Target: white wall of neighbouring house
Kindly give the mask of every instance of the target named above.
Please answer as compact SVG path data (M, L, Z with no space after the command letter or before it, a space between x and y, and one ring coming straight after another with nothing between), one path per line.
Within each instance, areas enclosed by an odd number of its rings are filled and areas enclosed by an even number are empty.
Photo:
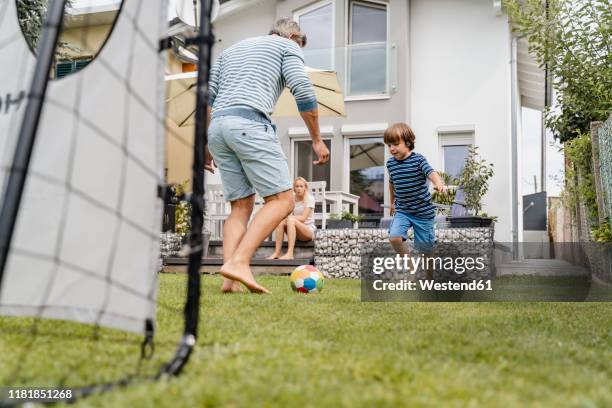
M221 13L214 23L214 33L217 42L213 48L213 63L222 51L239 41L250 37L266 35L269 31L276 18L276 0L252 0L252 3L236 11L227 14Z
M495 164L495 173L484 201L483 211L500 218L495 227L495 240L509 243L512 237L511 172L511 72L510 67L511 45L511 35L506 15L498 15L490 0L410 0L410 53L409 62L411 95L407 115L417 137L416 149L427 157L434 168L441 169L443 164L439 144L439 130L473 129L474 141L484 159Z

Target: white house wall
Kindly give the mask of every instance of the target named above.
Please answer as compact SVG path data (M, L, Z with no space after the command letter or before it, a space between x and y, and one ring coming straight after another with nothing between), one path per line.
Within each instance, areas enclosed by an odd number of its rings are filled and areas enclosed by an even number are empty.
M495 174L484 202L484 211L499 218L495 235L496 240L508 242L511 238L511 199L510 86L510 48L511 40L506 15L497 16L491 0L410 0L410 48L411 94L408 117L417 137L416 149L427 157L437 170L442 166L438 143L438 128L465 125L474 126L475 142L484 158L495 165Z
M240 40L251 37L267 34L275 20L276 12L276 0L252 0L253 4L243 8L226 16L221 16L214 22L214 33L217 41L213 49L213 61L215 61L222 51Z

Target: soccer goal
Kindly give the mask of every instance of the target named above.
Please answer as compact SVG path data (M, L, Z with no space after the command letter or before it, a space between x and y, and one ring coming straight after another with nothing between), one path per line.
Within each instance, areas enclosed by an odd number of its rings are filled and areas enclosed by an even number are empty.
M187 362L196 342L200 303L199 267L202 254L202 232L204 209L204 146L206 139L206 81L212 44L211 16L214 0L201 0L201 7L193 7L199 31L189 40L197 48L198 70L192 193L185 197L191 204L191 229L188 273L174 282L181 285L181 302L166 303L158 301L159 247L163 205L167 197L164 173L166 55L168 44L167 0L0 0L0 392L0 405L21 404L28 400L58 403L57 399L72 400L94 393L179 374ZM171 322L169 332L157 333L156 317Z

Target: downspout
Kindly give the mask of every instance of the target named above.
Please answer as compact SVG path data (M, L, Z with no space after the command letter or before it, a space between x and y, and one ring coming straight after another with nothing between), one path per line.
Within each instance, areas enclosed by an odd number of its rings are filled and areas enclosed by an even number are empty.
M517 119L518 117L517 110L518 93L517 74L517 59L518 37L514 36L511 42L511 163L512 167L511 176L512 190L511 194L512 216L512 242L513 246L512 255L513 261L518 259L518 208L519 204L518 195L518 139Z
M544 89L544 106L542 111L541 128L541 192L545 192L547 187L547 165L546 161L547 157L546 146L547 148L546 139L546 133L545 112L550 103L549 98L549 90L550 82L548 65L547 62L544 66L544 78L545 82ZM546 12L545 14L546 22L549 22L549 0L545 0L545 8Z

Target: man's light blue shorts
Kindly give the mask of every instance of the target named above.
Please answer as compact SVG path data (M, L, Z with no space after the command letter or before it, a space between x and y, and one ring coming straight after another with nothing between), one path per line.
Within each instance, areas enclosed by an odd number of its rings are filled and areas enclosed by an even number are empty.
M389 237L400 237L406 241L408 237L407 233L410 228L413 228L414 236L415 249L421 252L428 253L432 251L435 242L434 219L424 218L418 217L402 211L396 211L390 226L389 227Z
M257 191L262 198L292 189L287 160L272 125L263 123L238 116L220 116L212 120L208 130L208 146L216 164L219 168L226 201L233 201L253 195Z

